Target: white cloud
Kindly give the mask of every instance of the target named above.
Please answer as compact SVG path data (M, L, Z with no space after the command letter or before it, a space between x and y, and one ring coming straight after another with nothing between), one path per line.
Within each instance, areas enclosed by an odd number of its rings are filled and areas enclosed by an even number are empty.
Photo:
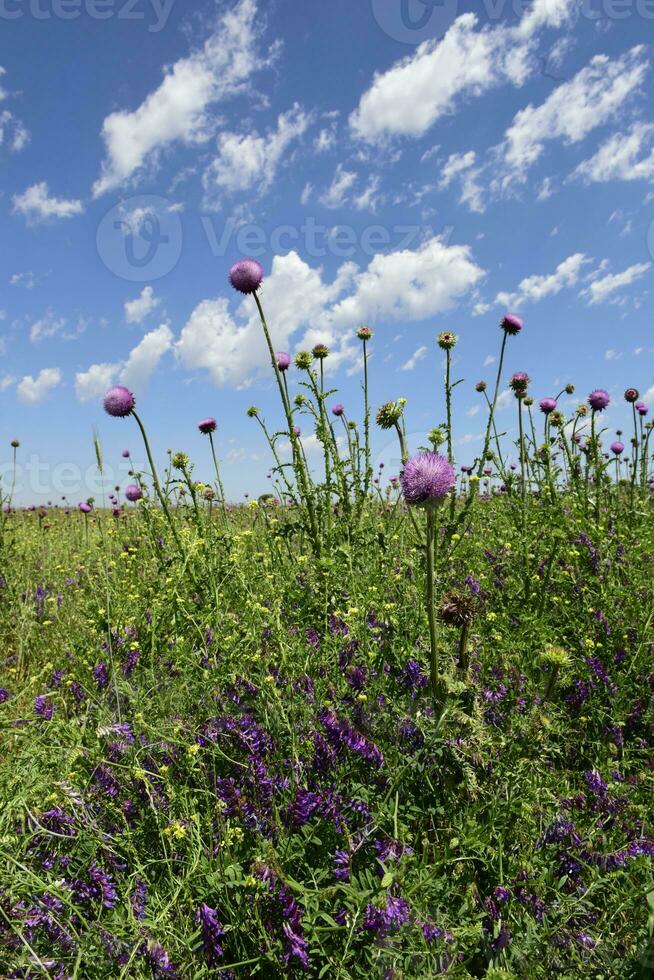
M466 410L466 416L473 417L477 415L480 411L480 405L474 405Z
M136 110L114 112L104 120L102 132L106 153L101 174L93 189L96 197L125 182L162 149L177 141L187 144L200 143L210 139L213 124L207 113L211 106L243 90L250 76L266 64L256 50L259 28L257 21L259 15L256 0L239 0L238 4L223 15L218 26L200 50L177 62L167 70L159 87L148 95Z
M336 143L336 122L333 122L329 128L323 128L314 141L314 149L316 153L323 153L329 151Z
M471 257L468 247L447 245L439 238L432 238L416 249L375 256L364 271L349 261L341 267L332 283L324 282L322 270L312 268L293 251L283 256L275 256L262 298L275 349L309 348L320 341L330 346L332 353L326 363L329 369L357 360L361 346L353 341L353 328L360 323L386 321L416 322L450 309L484 274ZM176 347L177 356L186 369L206 369L216 384L240 386L248 384L253 374L267 368L269 359L256 312L250 300L242 302L233 319L226 298L204 300L196 307L183 329Z
M483 363L483 367L487 367L491 365L496 362L496 357L493 355L487 355Z
M428 350L426 346L420 346L414 353L401 367L401 371L413 371L417 365L426 355Z
M558 86L540 106L529 105L517 113L502 142L495 150L495 161L501 172L493 181L494 188L505 190L514 182L524 182L528 170L540 157L548 141L559 139L570 145L580 142L594 129L610 121L642 84L648 71L648 65L644 46L637 46L613 61L604 55L597 55L570 80Z
M650 404L654 403L654 385L648 389L648 391L643 395L641 400L645 402L646 404Z
M86 371L77 373L75 379L75 390L78 400L82 402L99 401L107 390L116 380L138 392L143 390L165 353L172 349L173 334L167 324L162 325L146 334L124 362L94 364Z
M497 294L495 303L504 306L518 308L526 302L538 302L548 296L558 294L563 288L575 286L578 282L585 266L591 261L584 253L574 253L559 264L554 272L548 275L532 275L523 279L519 284L517 291L512 293L502 292Z
M509 388L499 394L496 404L496 409L503 410L507 408L511 405L514 398L513 393Z
M28 187L24 193L13 197L13 212L24 215L29 221L37 222L55 219L66 219L82 213L84 209L81 201L73 199L67 200L50 196L48 184L44 181Z
M373 82L350 117L350 127L355 136L367 142L375 142L387 136L403 136L420 137L442 116L452 111L459 99L465 96L479 96L493 87L508 82L521 86L533 69L530 60L536 32L546 26L559 27L572 13L568 0L534 0L529 11L516 26L479 27L479 19L473 13L466 13L457 18L441 40L424 41L414 53L398 62L387 72L375 75Z
M130 353L127 361L120 375L121 383L138 391L145 386L156 369L163 355L172 348L173 335L167 324L162 325L146 334L140 342Z
M30 290L35 287L36 281L35 275L31 270L23 273L16 273L11 276L9 281L10 285L16 286L20 286L26 289Z
M75 390L76 396L80 402L99 401L113 383L117 373L120 368L120 364L101 363L93 365L85 372L77 372L75 379Z
M10 152L18 152L26 146L30 138L30 134L19 119L8 109L3 109L0 113L0 148L6 146ZM0 83L0 102L4 102L10 97L10 93ZM6 75L6 70L0 65L0 80Z
M44 339L48 339L54 337L62 331L66 324L66 319L62 317L56 317L52 311L48 311L44 316L32 324L30 330L30 342L37 343Z
M637 122L628 132L615 134L602 144L594 156L580 164L571 176L581 178L588 182L605 182L613 180L654 180L654 125Z
M472 212L479 213L484 212L484 191L478 179L482 172L482 167L475 166L476 160L476 152L472 150L465 153L454 153L450 155L443 168L439 185L439 189L445 189L455 181L459 182L461 191L459 199L459 203L467 205Z
M138 297L133 300L126 302L124 306L126 319L128 323L135 323L140 324L160 303L160 299L155 297L153 287L146 285Z
M476 154L473 149L465 153L452 153L441 170L440 188L446 188L451 184L453 180L466 170L474 166L476 159Z
M595 280L579 294L588 300L589 305L596 305L603 302L619 290L638 280L650 270L652 264L648 262L632 265L621 273L611 274Z
M0 393L1 393L7 390L15 384L16 380L13 376L8 375L0 376Z
M320 199L322 204L326 207L331 209L335 209L343 207L347 200L348 194L357 179L357 173L345 170L342 164L339 164L330 186Z
M31 375L24 376L17 386L17 394L20 401L25 404L34 405L44 401L52 391L62 383L62 372L57 368L44 368L35 380Z
M376 175L372 175L364 191L353 197L352 203L357 210L366 211L374 213L380 200L379 190L380 182L380 177Z
M284 155L289 147L303 135L310 123L311 118L297 102L290 110L278 117L277 128L262 137L255 132L246 134L221 133L218 139L218 156L206 171L202 182L210 202L215 194L242 192L255 187L260 194L272 184Z
M607 349L604 356L607 361L620 359L622 356L622 352L619 352L614 349Z

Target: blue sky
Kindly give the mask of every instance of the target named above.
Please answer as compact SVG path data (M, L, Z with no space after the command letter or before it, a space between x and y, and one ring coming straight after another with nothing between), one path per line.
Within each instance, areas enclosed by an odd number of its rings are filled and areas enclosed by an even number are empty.
M233 260L255 255L268 274L262 294L276 348L294 352L323 340L331 347L330 380L353 418L360 411L360 347L353 333L362 322L372 326L371 402L407 396L407 422L415 446L443 418L441 329L457 332L456 453L459 464L472 462L484 423L475 381L494 378L501 315L509 308L524 317L525 329L510 345L506 371L528 370L535 397L555 394L570 380L578 389L567 410L599 385L615 396L606 420L612 431L629 422L621 391L635 384L654 409L654 341L650 303L654 246L654 113L652 102L654 3L649 0L486 0L472 4L450 0L331 0L330 4L251 0L189 4L176 0L0 0L0 126L2 290L0 294L0 460L7 466L10 439L21 440L21 503L60 497L62 488L73 501L94 493L92 431L98 429L112 481L127 482L119 451L128 447L142 459L134 423L111 420L100 409L103 390L116 381L132 386L160 461L168 448L187 451L197 462L196 477L211 476L207 447L194 425L207 414L217 417L225 483L232 500L267 490L268 457L258 426L244 414L254 402L271 423L280 416L253 303L232 292L225 277ZM375 456L397 470L397 452L384 434L375 434ZM514 402L504 399L502 429L514 430Z

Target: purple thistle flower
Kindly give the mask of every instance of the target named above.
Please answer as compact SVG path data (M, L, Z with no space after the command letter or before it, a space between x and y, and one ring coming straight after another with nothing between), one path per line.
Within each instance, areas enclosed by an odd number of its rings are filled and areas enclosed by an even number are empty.
M106 392L103 403L105 411L110 415L116 417L125 417L131 414L135 406L135 400L133 395L127 387L123 386L114 386Z
M520 333L524 324L522 319L516 315L508 312L503 318L500 325L507 335L514 336Z
M133 484L126 487L125 492L125 496L128 501L135 503L142 499L143 495L142 491L139 486Z
M512 375L509 386L518 398L524 397L527 391L530 379L527 373L523 372L517 372Z
M336 417L340 417L344 414L345 410L344 406L339 403L334 405L332 409L332 414Z
M285 372L290 366L291 362L291 358L289 354L285 352L277 352L275 356L277 367L280 372Z
M649 411L648 407L642 402L636 402L635 407L640 416L643 417L647 415Z
M623 443L619 441L616 441L611 444L610 448L613 453L617 456L623 453L625 447Z
M456 480L454 469L446 458L432 452L425 452L417 455L408 460L401 475L400 479L404 496L409 504L421 506L438 506L455 486Z
M540 400L539 405L541 411L546 415L550 414L552 412L556 409L557 403L555 399L550 397L547 397Z
M594 389L588 397L588 402L593 411L602 411L610 404L610 395L603 389Z
M214 966L223 956L224 952L220 940L227 934L219 921L217 911L203 902L196 913L196 920L201 926L203 952L210 966Z
M217 426L217 421L213 418L208 418L201 420L198 424L198 428L201 433L207 435L212 433L216 430Z
M93 512L93 507L89 504L85 502L81 502L78 506L79 511L84 514L89 514Z
M130 453L129 450L123 450L121 455L122 455L123 458L129 458Z
M245 259L234 264L231 268L229 274L229 280L234 289L244 294L250 294L255 292L260 286L264 277L264 271L260 263L253 259Z
M625 390L624 395L625 400L629 403L634 403L638 400L639 396L639 391L632 387Z

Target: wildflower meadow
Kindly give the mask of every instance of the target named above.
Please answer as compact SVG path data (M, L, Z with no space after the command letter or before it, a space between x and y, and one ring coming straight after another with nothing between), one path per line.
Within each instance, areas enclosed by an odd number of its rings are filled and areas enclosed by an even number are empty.
M225 270L225 280L257 308L279 406L274 416L248 409L272 470L271 492L236 506L225 493L214 433L230 420L202 417L183 450L155 459L139 392L118 384L104 396L107 421L144 453L145 470L132 465L129 485L77 506L17 507L10 477L3 482L0 533L0 975L4 978L431 978L638 978L654 976L653 775L654 667L654 482L652 424L636 387L624 392L634 427L616 434L603 424L610 396L603 388L577 394L578 408L567 410L575 379L559 392L535 392L526 373L505 371L506 351L515 360L530 322L510 313L487 324L499 350L490 380L458 379L452 352L467 341L447 331L432 342L434 429L417 455L406 448L411 398L373 403L370 391L375 326L359 326L361 394L357 404L343 404L325 374L331 351L323 343L292 356L274 348L275 324L267 322L265 269L252 258ZM455 458L453 426L464 389L483 405L485 438L468 458ZM393 474L374 464L371 442L377 428L397 439L402 466ZM501 431L496 404L508 390L518 426L515 442ZM300 434L315 434L321 453L309 461ZM30 440L27 431L11 445L14 465ZM92 448L100 475L107 465L99 437Z

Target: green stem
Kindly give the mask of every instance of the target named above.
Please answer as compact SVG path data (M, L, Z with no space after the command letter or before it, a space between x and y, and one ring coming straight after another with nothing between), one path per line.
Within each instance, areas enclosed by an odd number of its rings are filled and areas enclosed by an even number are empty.
M433 703L436 720L440 719L443 707L443 695L439 675L439 661L434 590L434 547L435 533L433 508L428 508L426 524L426 592L430 642L430 663L431 685Z

